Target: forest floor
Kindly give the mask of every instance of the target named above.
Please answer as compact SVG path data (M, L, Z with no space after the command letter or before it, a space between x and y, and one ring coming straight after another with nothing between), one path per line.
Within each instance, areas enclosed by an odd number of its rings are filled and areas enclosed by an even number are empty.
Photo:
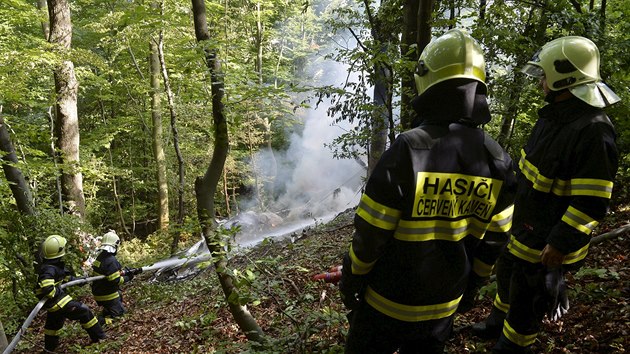
M151 274L141 274L124 288L124 300L129 313L106 329L109 339L91 346L85 333L75 323L64 326L59 353L342 353L348 325L336 285L312 280L312 276L340 263L351 239L353 211L348 210L329 223L306 230L297 239L267 240L230 260L230 269L235 272L241 291L240 296L269 339L265 347L256 349L250 347L229 313L213 268L208 267L193 277L182 281L151 282ZM554 323L544 322L544 331L538 337L534 346L535 353L623 353L630 349L630 307L628 303L630 292L630 267L628 263L630 234L624 233L592 246L585 265L580 272L569 275L571 309L560 321ZM486 317L492 305L493 284L483 288L486 292L470 312L456 317L454 334L447 344L447 353L489 353L494 342L479 339L471 335L468 326ZM44 315L40 313L14 353L33 353L42 351ZM630 219L628 212L618 212L598 228L595 234L601 234L627 224ZM95 310L96 306L83 287L75 296Z

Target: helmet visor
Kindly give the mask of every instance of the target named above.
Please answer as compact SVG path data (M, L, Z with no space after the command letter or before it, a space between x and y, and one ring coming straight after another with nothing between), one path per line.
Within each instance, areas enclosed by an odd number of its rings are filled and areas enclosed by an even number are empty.
M541 78L546 74L541 66L529 63L528 62L521 70L521 72L529 76L531 76L537 78Z

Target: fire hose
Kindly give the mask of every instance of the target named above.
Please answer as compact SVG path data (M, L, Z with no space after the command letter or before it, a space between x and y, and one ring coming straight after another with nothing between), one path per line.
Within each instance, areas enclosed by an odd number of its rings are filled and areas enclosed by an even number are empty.
M319 280L324 280L324 282L329 283L334 283L332 284L338 283L341 278L343 266L339 265L340 266L335 266L330 268L328 272L316 274L311 278L316 281Z
M14 350L22 336L26 331L36 316L42 308L48 299L44 298L38 302L13 338L11 342L3 352L3 354L9 354ZM209 257L208 255L201 255L190 258L169 260L165 262L160 262L140 268L122 270L123 276L125 271L129 272L131 271L135 274L145 271L157 270L171 266L180 265L198 258L201 259ZM106 277L102 275L97 276L80 278L59 285L61 289L72 286L80 285L93 282Z

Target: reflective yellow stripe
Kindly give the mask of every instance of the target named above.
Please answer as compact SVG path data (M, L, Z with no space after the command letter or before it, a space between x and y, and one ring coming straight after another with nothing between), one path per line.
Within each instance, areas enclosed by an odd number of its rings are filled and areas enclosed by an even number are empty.
M509 232L511 228L512 224L512 220L514 209L514 205L510 205L510 206L498 214L494 215L491 220L490 224L488 226L488 231L497 232Z
M386 230L393 230L395 229L401 214L399 210L385 206L373 200L365 194L363 194L357 210L357 215L373 226Z
M92 327L99 322L98 321L96 318L97 317L92 317L92 319L86 323L82 324L81 324L84 329L87 329Z
M562 221L573 227L579 231L584 233L590 235L595 228L599 223L599 222L582 212L570 205L569 207L563 216Z
M385 298L377 293L368 286L365 295L366 302L380 312L388 316L402 321L411 322L425 321L435 319L445 318L454 314L461 299L461 296L454 300L445 303L430 305L414 306L399 304Z
M510 307L511 306L507 303L504 303L500 298L499 294L497 293L496 295L493 303L494 307L501 311L505 313L507 313Z
M118 278L120 277L120 272L117 271L107 276L106 277L105 279L109 281L113 281Z
M97 260L96 259L93 263L93 267L100 267L101 263L101 261Z
M590 178L577 178L568 180L558 179L553 179L543 176L539 171L537 167L527 160L525 150L521 149L521 157L519 161L519 167L524 176L533 184L533 188L544 193L552 193L559 196L589 196L600 197L610 199L611 197L614 184L612 181Z
M472 268L474 272L478 275L482 277L487 277L491 275L493 267L493 265L487 264L476 258L473 259L473 264Z
M44 334L50 336L59 336L59 334L61 330L44 329Z
M588 253L589 245L591 244L588 244L576 251L568 254L565 257L563 264L572 264L584 259Z
M119 293L117 292L114 293L106 295L100 295L96 296L95 294L94 299L97 301L107 301L115 299L119 297Z
M351 244L349 252L352 264L352 274L363 275L363 274L367 274L372 268L376 262L376 261L371 262L367 263L360 260L356 255Z
M470 234L478 238L482 238L485 233L488 224L479 220L474 217L470 217L465 219L449 221L441 220L400 220L398 227L394 235L396 239L403 241L418 242L436 240L458 241Z
M55 284L55 283L53 279L43 279L39 284L40 287L43 288L49 286L54 286Z
M537 334L526 335L520 334L513 329L509 324L507 320L504 320L503 333L506 338L515 344L521 347L527 347L532 345L535 341Z
M52 312L54 312L59 310L63 308L66 304L72 300L72 299L68 294L61 299L53 306L47 311Z
M524 150L525 149L521 149L521 157L519 161L519 167L524 176L533 184L534 189L542 192L549 193L552 186L553 180L546 177L540 174L537 167L530 163L526 158L526 154Z
M613 186L613 182L599 179L577 178L576 179L564 180L556 179L552 191L553 193L560 196L574 196L578 195L583 196L589 196L600 197L610 199L612 194Z
M542 250L537 250L526 246L515 239L512 235L508 244L508 248L509 252L519 258L532 263L537 263L541 262ZM574 252L567 254L564 259L563 264L570 264L575 263L585 258L588 252L589 244L588 244Z
M516 240L515 236L511 236L508 244L508 248L509 252L519 258L532 263L540 263L541 259L542 251L528 247Z

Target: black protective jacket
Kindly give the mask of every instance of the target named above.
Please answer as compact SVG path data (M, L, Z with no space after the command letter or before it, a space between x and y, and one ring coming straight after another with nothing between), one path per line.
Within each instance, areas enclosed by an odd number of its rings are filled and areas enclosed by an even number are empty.
M71 272L65 268L64 262L59 259L54 259L50 260L44 260L38 275L38 282L34 292L40 300L46 298L47 300L44 306L48 311L53 312L63 308L66 304L72 300L72 297L64 292L60 286L63 282L70 280L71 276Z
M448 317L454 313L465 290L471 270L481 277L489 276L494 263L507 241L512 218L513 200L516 184L511 159L497 143L481 129L468 124L457 123L437 125L427 120L421 126L401 134L381 158L370 177L355 216L355 234L349 251L351 269L343 269L344 274L351 270L353 276L366 277L365 301L377 310L393 318L409 322L415 322Z
M575 97L565 101L549 104L539 110L539 119L533 129L526 146L522 149L517 171L518 185L512 232L513 236L508 246L509 252L521 259L531 263L539 263L542 250L548 243L566 255L564 267L579 266L587 254L592 231L606 214L618 165L618 154L615 142L616 135L612 124L602 109L591 107Z
M92 266L94 275L102 275L106 278L92 282L92 292L96 301L107 301L115 299L119 297L119 293L120 285L131 280L128 276L121 275L122 266L118 261L113 253L102 250L98 255Z

